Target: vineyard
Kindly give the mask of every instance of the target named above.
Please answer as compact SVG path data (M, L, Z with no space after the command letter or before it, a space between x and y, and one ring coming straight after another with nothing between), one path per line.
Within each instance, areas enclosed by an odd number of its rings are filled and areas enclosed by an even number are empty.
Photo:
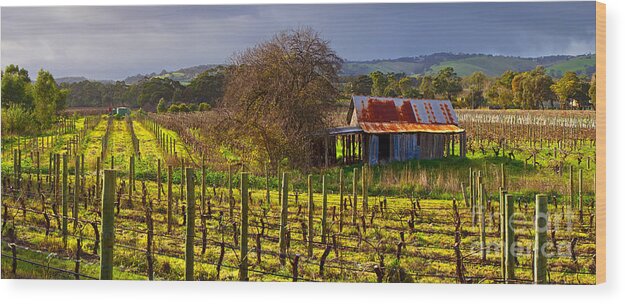
M134 113L123 119L95 115L66 117L42 136L23 138L2 136L2 278L75 279L301 281L330 282L534 283L557 284L595 284L595 124L594 111L530 111L458 110L460 125L467 130L467 158L451 157L440 160L414 161L376 166L350 166L305 172L251 162L244 147L225 147L217 145L219 122L214 112L167 114Z

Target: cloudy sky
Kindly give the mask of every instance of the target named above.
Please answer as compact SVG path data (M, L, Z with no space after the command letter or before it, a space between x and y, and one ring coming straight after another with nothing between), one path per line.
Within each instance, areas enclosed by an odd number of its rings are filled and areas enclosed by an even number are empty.
M582 54L595 52L595 2L554 2L550 3L448 3L426 4L273 5L203 6L120 6L98 7L1 7L1 62L3 67L11 63L26 67L33 75L40 67L49 70L56 76L84 76L91 79L122 79L126 76L204 64L228 62L232 54L269 38L278 31L305 26L312 27L328 40L339 55L348 60L364 60L413 56L438 52L486 53L520 56L538 56L556 54Z

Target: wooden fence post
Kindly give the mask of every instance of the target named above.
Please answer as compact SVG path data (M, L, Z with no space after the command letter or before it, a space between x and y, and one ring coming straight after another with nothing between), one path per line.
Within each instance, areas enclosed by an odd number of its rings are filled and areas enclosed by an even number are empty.
M571 164L569 167L569 188L570 202L570 206L571 210L575 210L573 208L575 207L574 202L574 192L573 187L574 189L573 182L573 168Z
M99 156L96 159L96 173L95 171L96 177L95 193L94 196L95 196L99 195L100 191L100 187L101 179L100 172L101 160Z
M187 203L186 208L187 215L186 216L186 229L185 252L185 280L190 281L194 280L194 243L195 205L194 176L194 168L187 168L186 171Z
M63 154L63 172L62 179L63 177L62 184L62 224L63 242L65 247L67 246L68 226L68 165L67 154Z
M265 163L266 184L266 203L269 208L270 208L271 205L270 200L270 181L269 168L267 163Z
M74 221L73 225L74 231L77 231L78 225L79 196L80 190L79 167L80 169L80 157L75 155L74 181L74 185L73 204L72 214L74 218Z
M326 182L326 178L325 174L323 175L322 176L322 214L321 231L322 243L326 244L328 231L327 230L327 195Z
M578 179L578 204L579 218L580 224L583 224L583 192L582 194L583 189L582 184L583 186L583 169L579 168Z
M173 191L172 186L173 170L172 165L168 165L167 178L167 230L169 234L171 231L172 226L173 222L172 211L173 198L172 191Z
M134 155L131 155L129 161L129 174L128 193L128 198L129 206L130 206L134 205L132 204L134 185Z
M547 280L547 262L546 249L547 217L548 219L547 210L547 195L540 194L536 195L535 218L535 232L534 255L534 284L544 284Z
M343 205L344 195L343 191L344 189L344 181L343 170L342 167L339 171L339 232L342 232L343 228L344 214L344 203Z
M505 194L505 216L506 220L505 235L506 240L505 253L505 260L506 270L505 281L514 280L515 278L515 244L514 226L513 222L514 212L514 205L513 196L509 194Z
M205 157L203 153L202 152L201 163L201 179L202 177L201 186L201 202L200 206L201 206L200 210L201 210L203 214L205 212L206 194L206 176Z
M358 184L357 186L358 180L358 169L354 167L353 172L353 195L352 216L352 224L356 225L357 221L357 202Z
M240 184L241 190L241 229L240 256L241 258L239 268L239 281L249 281L248 274L248 205L249 201L248 194L248 172L242 172Z
M368 212L368 202L367 183L367 179L368 169L364 164L362 167L362 202L363 208L362 212L363 216L366 216Z
M507 220L505 214L505 197L508 192L500 187L499 200L499 214L500 228L499 226L500 232L500 257L501 277L505 279L506 273L505 261L506 254L505 256L506 251L505 250L506 244L505 233L507 224Z
M229 214L230 218L233 218L233 210L234 206L233 201L232 180L232 165L230 162L228 165L228 196Z
M469 168L469 187L470 187L469 191L470 199L469 197L470 203L471 217L472 221L472 225L474 225L474 220L473 222L474 217L474 213L475 193L475 183L474 172L472 168Z
M312 259L313 253L313 239L314 229L313 225L314 225L313 221L314 209L313 194L312 179L312 175L308 175L308 234L308 252L308 257Z
M486 242L486 225L485 221L486 215L486 209L485 205L486 199L486 195L483 183L481 183L481 178L480 176L479 195L480 199L479 202L480 224L480 239L481 255L481 259L484 263L486 260L487 251Z
M157 162L157 199L160 204L161 198L161 192L162 188L161 177L161 159L158 159Z
M506 189L506 176L504 164L502 162L501 167L501 188Z
M286 172L283 172L282 181L282 189L281 191L282 195L281 210L280 221L279 242L279 246L280 250L279 255L280 262L282 266L285 266L286 258L286 249L287 245L286 238L286 233L288 217L288 176Z
M100 247L101 258L100 263L100 280L112 280L113 276L113 252L115 235L114 231L114 208L116 175L116 171L112 170L104 170L104 174L102 194L102 206L101 208L102 216L101 220L102 232Z

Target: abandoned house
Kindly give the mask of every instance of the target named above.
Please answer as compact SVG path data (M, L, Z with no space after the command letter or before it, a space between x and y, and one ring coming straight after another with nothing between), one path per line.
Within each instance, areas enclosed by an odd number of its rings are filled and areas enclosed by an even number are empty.
M347 116L346 125L328 130L323 145L325 151L320 160L327 166L335 164L349 164L362 162L372 165L394 161L401 161L415 159L438 159L455 155L462 157L466 157L466 131L458 126L458 119L450 101L444 100L415 99L361 96L353 96Z

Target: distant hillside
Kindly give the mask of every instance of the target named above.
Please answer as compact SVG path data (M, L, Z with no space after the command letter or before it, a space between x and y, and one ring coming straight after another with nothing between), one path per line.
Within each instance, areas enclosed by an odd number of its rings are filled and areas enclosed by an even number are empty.
M63 77L57 78L55 79L58 84L64 83L68 83L69 84L83 81L88 79L82 76L77 76L75 77Z
M408 75L435 73L445 67L453 67L458 75L465 76L477 71L481 71L490 76L498 76L507 70L522 71L530 70L542 64L553 77L560 77L565 71L575 71L582 74L591 75L595 68L595 55L586 55L574 56L562 55L531 58L477 54L460 54L438 53L436 54L387 60L379 60L359 62L346 62L341 73L346 76L367 74L377 70L384 72L404 73Z
M159 73L144 74L138 74L134 76L127 77L124 81L128 84L133 84L145 78L150 78L154 77L163 78L169 78L173 80L177 81L184 85L186 85L194 78L199 74L205 71L218 66L219 65L213 64L209 64L207 65L201 65L179 69L174 71L169 71L163 70Z
M569 60L560 61L547 67L547 71L551 76L556 77L560 77L567 71L573 71L579 74L584 74L590 77L596 70L596 54L586 55L578 56Z

